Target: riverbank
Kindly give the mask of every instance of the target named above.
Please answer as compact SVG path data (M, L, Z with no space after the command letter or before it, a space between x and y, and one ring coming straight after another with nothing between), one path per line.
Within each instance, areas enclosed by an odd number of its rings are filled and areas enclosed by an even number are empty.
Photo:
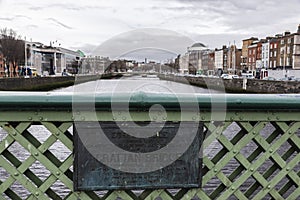
M271 81L267 80L249 79L235 79L227 80L219 78L201 77L177 76L170 74L166 75L161 73L158 77L163 80L175 81L180 83L189 84L200 87L218 90L223 91L230 93L272 93L276 94L291 93L300 93L300 82L292 81L294 82L288 81Z
M103 74L101 75L95 75L77 76L73 76L47 77L43 77L21 78L4 78L0 79L0 91L48 91L59 88L71 86L78 83L82 83L96 80L101 79L106 79L119 78L123 75L119 74Z

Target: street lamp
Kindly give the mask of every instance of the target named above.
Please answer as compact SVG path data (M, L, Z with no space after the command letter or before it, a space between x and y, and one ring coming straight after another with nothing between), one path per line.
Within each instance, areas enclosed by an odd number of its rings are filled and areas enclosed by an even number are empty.
M27 58L27 46L26 35L25 38L25 46L24 44L25 48L24 47L25 55L25 75L27 78L27 63L28 65L27 61L28 63Z

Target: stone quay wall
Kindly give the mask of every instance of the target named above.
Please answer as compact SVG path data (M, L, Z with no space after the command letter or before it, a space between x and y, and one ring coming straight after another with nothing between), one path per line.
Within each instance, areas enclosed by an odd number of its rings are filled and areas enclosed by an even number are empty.
M182 76L166 75L163 74L159 75L159 79L173 81L182 83L189 84L201 87L212 89L229 92L230 93L277 93L281 94L288 93L300 93L300 82L294 81L271 81L267 80L249 79L234 79L228 80L220 78L206 77L196 77Z
M75 84L81 83L98 80L98 79L102 79L119 78L120 75L116 74L105 74L101 75L92 75L70 76L56 76L50 77L52 76L44 77L37 77L25 78L21 77L15 78L0 78L0 91L47 91L59 88L71 86Z

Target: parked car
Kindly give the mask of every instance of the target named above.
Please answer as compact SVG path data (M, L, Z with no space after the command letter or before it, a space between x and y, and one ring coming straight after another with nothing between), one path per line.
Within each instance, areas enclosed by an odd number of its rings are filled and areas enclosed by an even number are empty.
M287 77L285 77L278 80L282 81L289 81L289 78Z
M39 75L36 68L31 68L31 70L32 76L36 77L39 76Z
M250 79L254 79L255 77L254 78L253 74L249 73L242 73L242 78Z
M261 80L267 80L274 81L277 80L273 77L265 77Z
M223 79L228 79L226 80L231 79L232 79L232 76L228 74L222 74L220 77Z
M233 79L236 79L240 78L238 75L231 75Z
M223 74L222 73L221 78L229 80L234 79L236 79L240 77L238 75L224 74Z

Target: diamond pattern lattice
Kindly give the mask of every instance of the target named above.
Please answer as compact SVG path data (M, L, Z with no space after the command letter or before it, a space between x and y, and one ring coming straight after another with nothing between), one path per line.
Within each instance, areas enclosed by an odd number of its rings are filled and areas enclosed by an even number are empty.
M47 121L27 122L0 122L0 178L0 199L125 199L171 199L254 199L298 199L300 194L300 122L295 122L275 121L245 121L205 122L206 136L203 146L204 150L203 161L203 171L202 188L198 189L125 191L74 192L72 179L73 175L73 159L72 122L51 122Z

